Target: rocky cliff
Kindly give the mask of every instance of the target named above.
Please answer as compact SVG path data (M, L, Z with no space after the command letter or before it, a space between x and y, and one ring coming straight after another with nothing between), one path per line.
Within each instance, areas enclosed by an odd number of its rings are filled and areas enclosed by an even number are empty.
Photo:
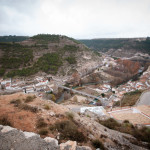
M4 126L0 125L0 150L91 150L91 148L84 146L77 146L77 142L75 141L68 141L65 143L58 144L58 142L56 139L49 137L47 137L43 139L39 135L32 132L24 132L20 130L18 130L9 126Z

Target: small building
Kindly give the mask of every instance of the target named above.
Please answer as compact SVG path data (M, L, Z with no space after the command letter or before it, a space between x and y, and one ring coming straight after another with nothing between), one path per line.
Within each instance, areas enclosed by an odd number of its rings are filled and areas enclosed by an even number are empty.
M93 107L81 107L80 109L80 113L83 113L87 110L99 115L104 116L102 115L106 115L106 110L101 106L97 106Z

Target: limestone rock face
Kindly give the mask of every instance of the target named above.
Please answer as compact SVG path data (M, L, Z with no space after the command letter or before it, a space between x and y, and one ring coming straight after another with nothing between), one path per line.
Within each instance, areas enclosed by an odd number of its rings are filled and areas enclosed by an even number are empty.
M75 141L68 141L65 143L61 143L60 146L60 150L76 150L77 142Z
M24 132L8 126L4 126L0 125L0 150L91 150L91 148L82 146L77 146L77 142L75 141L68 141L65 143L61 143L63 144L58 145L58 141L56 139L49 137L43 138L45 139L40 138L40 135L30 132Z
M76 150L93 150L89 147L85 146L78 146L77 145Z
M55 139L50 138L48 137L43 140L39 135L31 132L23 132L19 130L12 128L8 126L0 126L0 149L5 150L10 150L8 149L15 150L41 150L45 149L52 150L59 150L58 141Z
M128 134L122 133L114 130L108 129L110 128L105 127L96 121L97 117L92 117L94 118L87 117L83 115L84 116L80 116L76 114L74 117L74 120L79 123L83 126L90 131L89 137L92 141L95 137L100 137L104 140L105 140L104 144L105 148L109 149L110 150L119 150L123 149L136 150L136 149L141 150L147 150L147 148L143 147L142 147L139 145L137 145L133 144L133 140L134 142L138 141L132 136ZM143 145L146 145L144 144L146 143L142 142ZM92 113L88 113L91 115L92 115Z
M68 141L65 143L61 143L60 146L60 150L93 150L89 147L85 146L77 146L77 142L75 141Z

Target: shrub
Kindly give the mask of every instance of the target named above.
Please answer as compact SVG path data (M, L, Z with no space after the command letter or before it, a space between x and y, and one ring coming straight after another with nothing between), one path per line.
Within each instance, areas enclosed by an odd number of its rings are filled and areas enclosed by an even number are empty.
M68 57L64 60L66 60L71 64L76 64L77 62L75 57L71 56L69 57Z
M103 142L101 142L97 139L96 139L92 141L92 144L94 148L100 148L101 150L105 150L104 145L101 143Z
M105 94L103 93L100 95L103 97L105 97Z
M133 134L133 136L139 140L144 141L150 143L150 128L144 127L140 129L135 128Z
M65 51L72 52L76 52L78 49L79 48L73 45L65 45L62 50Z
M0 120L0 124L3 125L13 126L12 125L12 123L8 120L7 116L3 116Z
M74 116L75 115L71 112L66 112L66 116L69 117L67 118L73 120Z
M43 121L45 120L43 118L39 118L37 121L36 126L38 128L46 127L47 125L47 123Z
M99 123L111 129L116 130L120 132L130 134L132 135L139 140L143 141L148 142L150 143L150 128L144 127L140 129L137 129L139 128L133 126L133 124L132 124L127 120L125 120L122 124L117 122L117 121L111 118L103 121L101 120L100 119Z
M35 94L34 96L27 96L25 100L25 103L31 102L36 98Z
M50 108L51 107L47 104L45 104L44 107L44 109L49 110Z
M51 130L55 130L59 132L60 132L60 141L61 139L65 140L63 139L70 140L79 142L83 142L86 141L86 138L84 134L78 130L77 124L76 126L75 123L69 120L65 121L57 122L52 126L51 125L49 129Z
M120 127L121 126L117 121L112 118L110 118L108 119L103 121L99 121L100 123L101 124L111 129L116 129L116 127Z
M26 104L20 104L18 108L21 109L30 111L34 113L37 113L38 112L38 108L36 107L31 106Z
M15 107L17 107L21 104L21 100L19 99L14 99L10 101L10 104L14 104Z
M52 97L52 101L54 101L55 103L56 99L56 98L54 94L50 94Z
M38 134L43 135L47 135L48 133L48 129L42 129L40 130L39 130Z
M123 123L129 123L129 120L124 120Z

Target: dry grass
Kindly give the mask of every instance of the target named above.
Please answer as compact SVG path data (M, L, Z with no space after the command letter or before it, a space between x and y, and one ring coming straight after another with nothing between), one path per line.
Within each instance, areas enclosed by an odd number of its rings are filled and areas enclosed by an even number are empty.
M21 99L14 99L10 101L10 104L14 104L14 106L19 108L20 109L30 111L34 113L37 113L38 112L38 108L34 106L31 106L27 104L23 103ZM35 100L35 96L29 96L23 101L25 102L29 102L33 101L34 98Z

